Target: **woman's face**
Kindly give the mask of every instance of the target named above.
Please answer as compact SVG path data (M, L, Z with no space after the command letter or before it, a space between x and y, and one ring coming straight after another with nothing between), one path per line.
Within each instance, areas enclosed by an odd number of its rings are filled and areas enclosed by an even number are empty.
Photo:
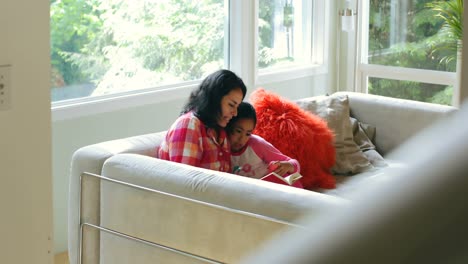
M218 118L217 122L220 127L226 127L231 118L237 115L237 111L238 105L242 102L243 96L242 90L239 87L238 89L234 89L232 90L222 98L221 103L221 113L219 117Z
M254 120L250 118L239 118L232 127L232 130L229 135L229 138L232 152L237 152L241 150L247 143L249 139L252 134L255 127Z

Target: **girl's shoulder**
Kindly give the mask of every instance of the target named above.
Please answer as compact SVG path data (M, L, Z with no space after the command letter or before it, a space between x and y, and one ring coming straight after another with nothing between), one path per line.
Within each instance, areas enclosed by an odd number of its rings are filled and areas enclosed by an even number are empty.
M249 141L249 145L253 148L255 149L258 146L271 145L271 143L270 143L262 137L258 135L254 134L253 133L250 137Z
M249 141L249 143L252 142L258 142L265 141L265 139L264 139L260 136L255 134L251 134Z

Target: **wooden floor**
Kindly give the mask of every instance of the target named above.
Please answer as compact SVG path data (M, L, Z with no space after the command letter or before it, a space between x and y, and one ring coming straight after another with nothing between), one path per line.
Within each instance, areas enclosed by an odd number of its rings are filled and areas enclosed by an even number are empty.
M54 264L69 264L68 256L67 252L63 252L63 253L56 254L54 258Z

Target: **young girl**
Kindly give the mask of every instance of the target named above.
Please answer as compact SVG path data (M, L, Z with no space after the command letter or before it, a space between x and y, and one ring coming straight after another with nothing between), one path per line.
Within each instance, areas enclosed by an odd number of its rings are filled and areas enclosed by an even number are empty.
M231 162L234 174L255 178L259 179L273 171L284 177L295 172L299 172L300 168L298 161L287 156L282 153L270 143L261 137L253 134L257 119L254 107L249 103L245 102L241 102L238 107L237 112L237 116L231 119L226 128L231 146ZM303 189L301 182L298 181L292 185Z

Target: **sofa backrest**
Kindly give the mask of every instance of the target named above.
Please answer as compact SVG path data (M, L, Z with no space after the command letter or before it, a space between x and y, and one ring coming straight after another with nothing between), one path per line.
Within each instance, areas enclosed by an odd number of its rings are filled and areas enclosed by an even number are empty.
M434 104L394 98L375 95L351 92L338 92L337 95L344 94L348 95L351 113L351 116L365 123L370 124L376 127L375 139L375 144L378 152L384 156L388 154L397 147L440 119L444 118L458 109L454 107Z

